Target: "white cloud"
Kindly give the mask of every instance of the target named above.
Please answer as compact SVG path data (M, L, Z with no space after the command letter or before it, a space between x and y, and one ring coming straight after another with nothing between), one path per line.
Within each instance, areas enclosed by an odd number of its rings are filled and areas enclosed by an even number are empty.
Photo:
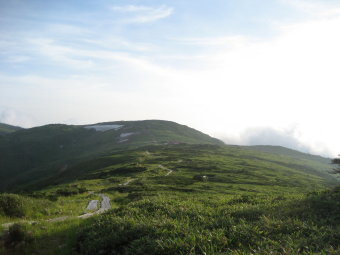
M214 37L202 38L177 38L173 39L174 41L179 43L182 44L194 45L203 46L211 46L213 47L218 46L239 47L245 44L249 44L249 38L248 38L244 36L237 35L235 36Z
M173 8L165 6L156 7L142 6L131 5L127 5L125 6L113 6L111 9L114 11L122 12L123 13L129 14L131 15L122 22L127 23L144 23L153 22L158 20L163 19L173 14L174 10Z
M6 124L18 126L23 127L31 127L34 123L33 119L28 115L24 113L18 111L12 108L4 107L0 107L0 123L4 123Z
M165 75L169 74L170 68L166 68L153 63L151 60L145 57L134 54L114 51L93 49L80 49L68 46L61 45L50 39L42 38L44 39L35 39L29 40L39 55L47 57L51 60L63 66L67 66L72 69L82 69L91 70L92 72L101 71L109 71L113 69L123 69L131 71L146 72L151 73L154 75Z
M228 144L249 145L268 145L281 146L292 149L300 151L307 153L316 154L322 155L327 157L332 155L332 152L328 149L326 145L321 143L315 144L308 143L301 140L301 132L298 127L286 128L281 128L281 129L269 127L255 127L251 128L247 128L241 132L237 136L225 137L221 139Z
M337 118L340 77L338 68L340 64L340 36L338 32L340 25L340 17L335 15L336 9L323 6L319 9L308 5L300 7L319 15L311 15L307 21L277 26L277 33L275 37L262 39L236 35L231 36L191 38L178 38L174 40L176 46L185 44L202 47L197 55L172 48L161 51L162 45L158 45L157 55L152 51L145 52L143 48L134 52L110 51L104 44L102 51L97 47L77 47L63 44L56 40L36 39L31 41L30 47L34 48L35 53L72 70L77 69L80 75L57 80L46 77L23 76L19 77L0 77L0 101L28 112L34 112L36 119L46 123L76 118L78 122L86 123L124 119L143 119L154 118L174 120L219 137L234 137L245 136L249 140L257 142L267 142L300 148L308 148L311 152L336 155L340 152L340 124ZM127 16L126 21L145 16L139 22L151 21L174 11L169 7L117 6L112 9ZM20 84L22 96L8 99L8 87ZM293 134L289 131L291 126L298 125ZM95 42L88 42L93 46ZM265 126L265 130L258 128ZM134 45L126 45L130 48Z
M325 17L329 17L336 16L340 14L340 4L328 3L326 1L314 0L308 0L310 1L304 0L280 0L284 3L292 6L297 9L307 13L314 16Z
M36 54L50 58L52 61L64 64L75 69L81 69L85 68L86 69L94 67L94 62L85 55L81 56L74 56L75 50L69 47L57 44L54 40L50 39L42 38L30 39L26 41L32 45Z
M203 38L189 40L189 42L204 44L216 50L201 54L199 58L192 57L192 61L188 60L185 68L177 68L183 60L174 61L170 66L162 56L141 56L137 54L98 50L84 50L59 45L53 41L44 41L39 47L45 55L56 61L72 65L80 61L89 59L96 69L103 71L105 75L53 81L57 88L64 84L62 90L69 91L66 87L81 89L90 84L101 84L103 93L98 90L87 94L87 100L79 99L79 105L88 104L87 116L76 118L86 123L99 120L97 116L102 116L101 121L119 119L136 119L153 118L168 119L187 124L213 135L222 137L239 135L247 128L265 126L277 130L283 130L297 122L301 134L296 139L316 153L324 153L328 148L335 156L340 151L338 130L340 130L340 125L334 117L338 108L338 87L340 83L338 68L340 64L340 35L335 32L340 26L340 17L327 17L278 27L279 33L276 37L264 40L242 37L239 43L234 43L235 37L229 39ZM124 109L124 114L111 114L105 108ZM47 84L52 82L44 80L31 80L31 84ZM28 81L30 77L23 77L22 81L16 80L19 84ZM204 64L204 69L196 68L197 62ZM74 110L74 116L61 117L58 119L72 118L77 114ZM76 95L76 93L65 92L64 94ZM119 72L111 73L117 67ZM131 107L139 102L138 107ZM54 111L60 111L61 106ZM111 103L104 104L98 101ZM99 110L102 114L96 115Z
M134 12L149 11L154 9L155 8L144 6L128 5L124 6L114 6L113 5L112 10L116 11L127 12Z
M245 42L228 47L228 40L224 38L225 45L215 38L197 41L209 44L219 48L211 54L207 54L201 60L207 68L198 72L183 72L185 82L177 80L180 85L176 87L187 95L193 94L190 102L194 109L188 114L191 118L193 125L211 134L222 137L227 133L237 137L247 127L267 126L277 130L284 129L297 122L301 133L297 139L298 143L308 147L311 152L326 154L333 156L339 153L340 149L339 140L340 122L336 119L338 104L340 77L338 70L340 63L340 34L336 32L340 26L340 17L331 16L314 18L303 22L278 27L279 34L273 38L260 40L251 38ZM204 117L194 112L204 112Z
M53 23L48 25L48 30L52 32L54 34L65 34L75 36L73 35L81 36L86 35L90 35L91 33L89 30L83 27L66 24L53 24Z
M110 36L106 37L93 39L82 39L82 43L83 42L97 48L100 47L102 48L116 50L114 49L129 51L146 52L150 52L158 48L158 46L147 43L139 42L132 42L120 37L114 36Z
M11 55L13 56L9 56L7 59L7 62L16 64L17 63L21 63L26 62L32 59L31 58L31 57L23 55Z

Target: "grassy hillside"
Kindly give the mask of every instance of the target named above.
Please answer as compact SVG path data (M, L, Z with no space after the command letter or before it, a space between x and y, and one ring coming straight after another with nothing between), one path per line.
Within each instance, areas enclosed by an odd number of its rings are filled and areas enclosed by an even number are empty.
M340 194L338 188L328 192L321 191L338 183L332 177L325 179L317 168L320 163L313 158L300 160L291 156L253 150L239 146L232 146L181 144L168 144L166 145L154 145L117 151L112 154L95 158L75 165L49 179L44 181L43 185L35 184L31 192L26 194L34 202L42 201L47 210L40 212L40 216L29 213L24 219L39 219L34 225L24 224L21 230L24 236L28 235L26 245L19 245L14 242L3 250L11 254L113 254L339 254L340 250L338 240L340 232L337 227L340 222ZM88 202L96 194L108 194L115 208L106 214L83 220L71 218L61 223L46 222L42 219L79 214L85 209ZM22 221L22 218L11 217L10 221Z
M330 163L323 164L313 158L308 160L295 158L290 156L265 153L261 153L239 146L200 145L181 144L177 145L164 145L146 146L135 149L116 151L114 154L88 160L75 165L55 175L49 181L44 179L43 184L49 183L54 185L71 182L78 180L118 178L122 182L125 177L134 178L139 176L150 175L154 171L159 174L159 165L171 169L177 173L181 173L181 177L173 182L177 184L182 183L187 183L186 187L190 187L198 182L193 177L206 176L209 182L213 182L215 186L229 184L232 190L233 183L248 185L256 184L264 187L269 185L271 192L275 187L288 186L302 189L305 191L329 186L337 183L337 179L333 176L327 173ZM156 180L153 184L152 178L148 180L147 186L159 185L159 181L155 176ZM229 187L223 186L225 190ZM162 171L166 174L166 169Z
M2 135L14 132L19 130L22 129L22 128L15 126L10 125L2 123L0 123L0 135Z
M339 180L329 174L330 160L279 147L263 146L250 147L225 145L221 142L190 128L172 122L156 121L116 122L84 126L52 125L20 131L2 137L0 150L6 158L0 158L0 162L8 164L8 168L1 168L5 184L9 183L16 184L20 194L0 194L0 250L0 254L181 254L203 255L228 254L236 255L245 254L340 254L339 240L340 236L340 199ZM111 198L111 211L84 219L77 217L88 212L86 208L90 200L101 200L101 193ZM7 229L3 223L18 223ZM12 175L2 169L13 170Z
M318 155L314 155L301 152L287 148L280 146L256 145L258 146L249 146L248 148L256 151L263 152L268 152L273 154L290 156L294 158L302 159L319 161L325 163L329 163L329 158L322 157Z
M20 186L20 184L39 180L63 171L74 164L100 155L104 155L110 152L123 149L134 148L144 145L154 144L185 143L196 144L200 143L209 144L223 144L222 142L198 131L183 125L168 121L151 120L149 121L137 121L101 123L93 125L81 126L59 125L50 125L23 130L0 137L0 174L0 190L8 190ZM119 129L110 129L103 131L98 131L94 128L99 126L102 127L119 126Z

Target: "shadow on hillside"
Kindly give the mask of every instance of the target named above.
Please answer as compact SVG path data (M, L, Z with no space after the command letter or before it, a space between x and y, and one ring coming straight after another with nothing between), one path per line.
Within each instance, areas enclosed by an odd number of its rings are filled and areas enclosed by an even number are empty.
M25 255L34 254L38 255L53 254L61 254L66 255L77 254L76 247L76 242L78 234L78 229L83 227L93 222L93 218L88 219L73 219L60 222L49 223L45 222L40 222L33 225L23 224L15 224L8 230L3 233L0 239L0 254L15 255Z
M292 203L288 206L289 210L288 212L288 216L294 216L300 219L313 221L317 225L340 225L340 185L330 190L319 192L314 192L309 194L304 200Z

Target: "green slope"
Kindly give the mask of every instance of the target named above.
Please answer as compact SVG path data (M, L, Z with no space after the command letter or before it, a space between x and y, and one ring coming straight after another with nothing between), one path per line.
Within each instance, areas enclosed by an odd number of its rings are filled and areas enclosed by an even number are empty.
M263 146L255 147L226 145L195 130L171 122L147 121L143 122L112 122L104 125L125 125L119 129L102 132L78 126L54 125L20 131L6 137L6 142L14 143L12 152L21 146L21 155L29 155L27 163L35 163L38 167L30 169L18 179L13 178L19 190L26 190L21 196L0 194L0 222L36 221L34 225L26 224L20 232L27 240L13 240L9 249L1 246L9 237L4 234L4 242L0 241L0 253L9 254L193 254L265 254L339 254L340 195L339 188L324 192L320 191L338 184L340 182L327 172L330 167L328 159L278 147ZM99 199L97 194L105 194L110 197L114 209L105 214L84 220L73 218L83 213L90 200ZM21 216L11 216L5 211L8 200L15 205ZM49 222L45 219L68 217L66 221L59 222ZM36 158L31 149L38 152ZM122 142L122 138L130 140Z
M325 163L329 163L330 159L328 158L322 157L318 155L314 155L301 152L291 149L280 146L256 145L258 146L249 146L249 150L250 149L261 152L268 152L273 154L282 155L286 155L295 158L318 161Z
M336 189L329 192L318 192L337 183L334 179L325 179L315 167L316 159L298 159L288 155L279 155L275 153L261 152L241 146L227 146L200 144L169 144L165 145L153 145L116 151L109 155L99 157L76 164L50 178L30 185L29 202L36 205L36 213L29 211L24 215L29 219L39 220L37 224L27 227L27 233L33 233L34 240L14 249L20 254L30 254L39 250L39 254L85 254L220 254L339 254L339 205L340 192ZM112 199L111 203L116 209L84 221L70 219L66 222L46 223L43 219L80 214L91 199L97 199L94 194L106 194ZM14 217L11 221L20 221Z
M297 151L283 147L279 146L264 146L250 146L245 148L255 151L259 154L263 156L268 160L275 162L284 166L293 167L305 172L314 171L318 175L326 179L331 180L335 178L333 174L332 175L333 170L333 166L330 158L325 158L317 155L313 155ZM290 158L289 162L280 162L276 159L284 158Z
M23 128L15 126L14 126L2 123L0 123L0 135L2 135L14 132L19 130Z
M140 175L146 176L161 165L182 174L183 184L188 180L188 185L183 186L192 189L191 185L197 182L192 178L202 176L207 176L210 183L214 183L216 187L220 185L225 188L229 185L238 184L247 186L258 185L263 187L268 186L271 190L275 187L293 187L303 190L312 190L333 185L339 183L335 177L327 173L329 166L328 162L324 164L312 158L308 160L302 158L300 159L285 155L281 155L266 153L260 153L241 146L198 145L182 144L176 145L163 145L142 147L137 149L118 151L111 155L97 158L77 164L62 172L52 177L49 184L53 185L72 182L76 180L104 179L119 177L134 178ZM158 185L160 180L156 178L156 182L152 183L152 177L148 182L148 186L153 185ZM174 181L182 182L178 178Z
M99 155L103 155L111 151L130 148L135 148L143 145L156 144L183 143L198 144L198 143L211 144L222 144L224 143L198 131L183 125L168 121L152 120L145 121L127 121L100 123L93 125L81 126L59 125L50 125L23 130L0 137L0 184L1 189L5 190L18 185L40 179L55 174L56 172L63 171L73 164ZM94 128L99 126L102 127L119 126L120 128L98 131Z

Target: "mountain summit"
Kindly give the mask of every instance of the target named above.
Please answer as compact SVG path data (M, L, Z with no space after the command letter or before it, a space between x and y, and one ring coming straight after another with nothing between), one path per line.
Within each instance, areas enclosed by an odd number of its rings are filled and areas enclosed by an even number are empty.
M9 125L10 124L0 123L0 135L11 133L16 131L22 129L21 127Z
M201 132L186 126L169 121L157 120L145 120L141 121L122 121L101 123L86 125L72 125L54 124L27 129L18 130L17 132L13 132L17 128L3 125L9 130L0 141L0 152L2 156L0 159L0 186L4 189L11 186L52 175L59 171L68 167L74 163L119 150L135 148L142 146L151 145L182 144L208 144L223 145L224 143Z

